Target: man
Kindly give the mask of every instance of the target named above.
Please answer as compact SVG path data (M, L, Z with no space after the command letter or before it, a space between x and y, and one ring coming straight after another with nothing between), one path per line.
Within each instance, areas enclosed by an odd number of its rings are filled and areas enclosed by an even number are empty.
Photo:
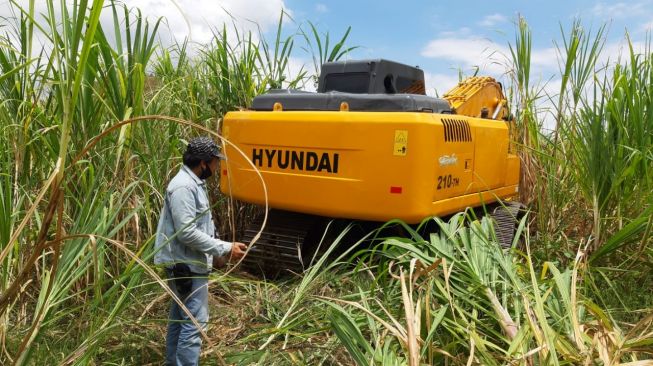
M155 263L165 265L170 288L183 302L195 319L206 329L208 318L208 276L212 263L212 257L228 257L232 260L241 259L246 249L245 244L237 242L231 243L216 239L205 181L219 170L219 161L222 157L216 144L212 139L205 137L191 139L183 156L183 165L177 175L170 181L165 194L163 207L157 229ZM173 300L171 304L166 342L166 365L198 365L202 340L200 332L180 306Z

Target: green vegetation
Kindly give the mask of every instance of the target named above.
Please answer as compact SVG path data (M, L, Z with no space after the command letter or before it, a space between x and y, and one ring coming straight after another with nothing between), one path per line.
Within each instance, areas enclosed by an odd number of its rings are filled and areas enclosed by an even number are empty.
M561 28L564 43L559 46L561 88L556 95L548 95L530 79L531 32L520 19L509 59L509 92L516 121L513 133L522 157L522 199L532 210L519 226L524 238L506 252L497 246L491 222L459 214L445 222L434 218L441 232L426 238L406 227L409 238L390 238L372 249L354 247L331 263L322 259L301 277L272 283L237 274L217 274L212 285L212 325L206 335L205 364L380 364L521 365L562 364L644 365L653 363L653 246L650 239L653 226L653 54L630 49L614 67L600 64L606 29L589 32L577 21L568 30ZM48 0L46 14L36 14L34 1L11 3L16 15L0 35L0 146L0 244L0 364L157 364L162 358L168 294L163 291L157 269L151 267L152 243L164 184L177 169L185 137L218 130L224 112L249 105L254 96L274 87L299 87L314 81L322 61L338 59L354 48L347 46L348 28L334 45L310 22L288 36L283 13L274 40L223 26L209 43L190 53L186 41L164 50L157 42L160 21L149 22L136 10L97 0L79 0L72 5ZM231 232L230 220L242 227L256 208L230 202L212 186L223 232ZM308 52L316 69L289 76L289 59L298 52ZM99 22L101 11L113 14L113 29L105 29ZM537 110L541 100L550 100L550 111ZM543 129L545 121L554 121L553 132Z

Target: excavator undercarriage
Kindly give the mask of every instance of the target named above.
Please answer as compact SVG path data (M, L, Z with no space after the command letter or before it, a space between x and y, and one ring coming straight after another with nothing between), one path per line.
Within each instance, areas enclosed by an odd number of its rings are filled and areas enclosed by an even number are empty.
M260 274L268 278L275 278L280 276L301 274L319 259L336 240L337 236L349 225L349 231L335 243L340 249L332 252L332 256L340 254L343 249L358 243L361 249L379 242L388 237L407 235L400 226L382 228L385 223L336 219L279 210L270 210L266 225L259 238L250 249L242 264L245 270L254 274ZM473 215L477 218L488 216L494 220L496 239L499 245L506 249L511 248L515 242L516 229L524 213L524 208L520 203L509 201L487 205L489 206L476 209ZM263 224L263 215L260 215L246 228L241 240L249 244L259 232ZM437 232L438 228L434 225L424 225L420 234L427 239L430 232Z

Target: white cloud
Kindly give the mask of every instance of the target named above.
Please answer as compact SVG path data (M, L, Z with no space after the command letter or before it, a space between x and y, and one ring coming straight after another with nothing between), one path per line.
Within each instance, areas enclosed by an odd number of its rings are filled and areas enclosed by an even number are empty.
M462 36L466 36L471 34L471 29L467 27L463 27L459 29L451 31L444 31L439 33L439 37L444 38L449 37L453 37L458 36L458 37Z
M531 54L531 64L535 67L535 71L552 71L557 70L558 64L557 52L556 48L552 47L544 48L532 49Z
M449 61L452 67L466 69L479 67L481 73L489 73L497 77L505 73L509 66L510 50L506 45L502 45L485 38L468 36L460 38L448 37L443 37L432 40L421 50L421 56ZM558 63L555 48L545 48L533 49L531 56L531 66L534 73L548 74L556 72Z
M605 44L597 60L595 76L600 79L606 76L610 78L616 64L627 65L630 61L629 48L626 38L619 40L610 42ZM543 118L544 124L542 128L552 130L555 125L555 107L562 83L559 73L556 73L554 78L546 81L541 84L541 98L537 101L538 111ZM591 77L587 82L582 92L588 100L593 100L593 88L595 84ZM630 41L635 54L643 54L647 51L645 42L639 41ZM544 57L546 51L539 57Z
M287 80L292 80L298 76L302 72L306 72L306 75L312 75L313 72L312 67L308 67L310 64L308 60L303 58L294 57L290 56L288 60L288 65L287 69L285 73ZM317 91L311 80L305 78L303 85L296 86L300 89L308 91ZM288 85L283 85L284 89Z
M506 81L508 77L505 73L509 70L511 54L508 46L494 42L486 38L465 36L457 38L453 37L444 37L432 40L422 50L422 56L448 61L455 67L462 68L464 72L474 67L480 67L478 75L485 75L494 77L498 80ZM551 100L557 95L561 84L559 78L554 78L558 71L558 56L555 47L546 47L542 48L533 48L531 52L531 85L539 91L540 97L537 101L538 111L544 121L544 129L553 128L552 111L553 104ZM453 72L449 74L425 74L427 89L429 94L435 87L440 96L458 83L457 73Z
M626 39L624 37L623 39L606 44L603 49L598 59L597 64L599 67L607 65L611 66L617 63L626 64L630 58L629 52L630 54L629 46ZM634 54L644 54L647 50L647 46L645 42L639 41L631 41Z
M130 7L137 7L147 16L153 19L164 16L171 33L178 41L190 36L192 42L204 43L210 40L215 30L220 30L225 23L229 30L235 23L238 30L257 32L257 24L263 32L277 25L282 10L290 12L282 0L223 0L219 2L211 0L123 0Z
M508 19L507 17L501 14L497 13L490 15L484 17L478 24L479 25L485 27L492 27L498 24L506 22Z
M319 3L315 5L315 8L316 12L321 13L326 13L329 11L328 6L322 3Z
M550 132L555 129L556 105L558 105L558 97L560 92L560 88L562 84L562 79L557 76L556 77L541 84L537 90L539 98L536 101L537 112L539 119L542 123L541 127L544 132Z
M595 16L603 20L623 18L628 17L632 17L633 14L640 14L644 11L651 11L648 9L650 1L646 0L642 1L619 2L609 3L598 3L589 11Z
M131 8L138 8L151 24L161 17L166 18L159 29L158 34L162 45L166 47L172 44L174 40L180 42L188 37L190 42L190 51L194 53L195 44L205 44L212 38L215 31L220 31L226 23L228 38L235 44L235 26L241 34L251 31L254 39L258 39L258 29L263 32L276 28L282 10L292 15L291 11L286 6L283 0L222 0L218 2L211 0L123 0L122 3ZM105 4L100 20L110 41L114 41L113 22L112 14L109 5ZM7 1L0 0L0 17L14 17L18 10ZM47 13L46 1L35 1L35 13L38 15ZM44 25L46 23L40 15L35 18ZM59 13L60 8L57 4L54 11ZM72 0L65 0L68 4L72 4ZM120 9L118 14L122 19L122 13ZM37 32L37 38L43 38ZM136 15L132 14L131 19Z
M490 72L496 74L502 74L505 70L506 56L510 54L507 48L484 38L461 38L445 37L432 40L423 48L421 55L426 57L445 60L451 62L453 67L460 67L465 69L478 67L484 72Z
M449 90L458 84L459 80L455 72L449 74L437 73L430 73L425 71L424 75L425 79L426 89L427 95L435 96L437 95L441 97Z
M602 3L596 4L591 10L592 14L601 18L606 18L622 17L626 12L629 8L629 4L624 2L619 2L610 4Z
M9 42L15 47L20 47L20 42L19 38L20 26L21 9L27 12L29 8L27 4L18 2L19 7L7 1L0 1L0 17L1 21L0 26L0 38L7 37ZM50 48L51 43L45 34L36 27L34 29L34 37L32 47L32 55L37 55L45 45ZM46 13L47 9L47 3L43 1L39 1L34 3L34 9L36 14ZM55 11L59 9L58 6L55 6ZM45 25L45 20L41 22ZM36 66L33 62L31 66Z
M640 26L639 30L645 32L649 32L653 31L653 18L652 20L641 25Z

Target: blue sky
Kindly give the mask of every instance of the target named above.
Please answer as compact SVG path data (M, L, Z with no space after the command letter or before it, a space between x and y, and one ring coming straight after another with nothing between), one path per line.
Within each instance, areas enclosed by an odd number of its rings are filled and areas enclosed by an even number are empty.
M419 66L427 73L427 86L443 93L457 80L459 69L468 74L472 73L475 66L480 67L480 73L500 77L505 70L503 64L508 52L507 46L508 42L514 43L517 19L520 15L526 19L532 31L534 78L554 87L556 83L557 59L554 41L561 45L561 26L567 33L574 19L579 18L586 30L595 30L605 23L609 27L602 61L615 60L622 46L626 28L637 45L641 45L653 23L653 1L648 0L623 2L571 1L552 0L548 1L402 1L379 0L374 2L337 0L326 2L295 0L285 0L285 4L297 22L309 20L335 35L341 34L348 26L352 26L349 44L363 46L351 55L352 58L387 58Z
M554 42L561 43L560 24L567 33L573 20L580 17L585 30L595 30L603 24L608 24L608 33L601 62L614 61L624 46L624 35L627 27L637 49L641 49L647 35L653 25L653 0L609 1L568 0L532 1L397 1L383 0L367 1L321 0L317 1L301 0L123 0L129 7L139 7L149 18L166 17L168 26L160 31L164 46L174 37L179 40L190 36L193 42L200 44L210 41L212 30L221 28L223 23L232 24L232 16L239 28L256 31L257 23L267 37L272 40L282 8L294 19L283 24L286 32L295 32L308 21L314 22L321 32L329 32L334 40L342 35L349 26L353 27L347 44L361 47L349 55L351 59L370 58L384 58L419 66L425 71L427 88L432 95L435 89L441 94L457 83L459 70L469 76L479 66L479 74L501 78L505 71L508 41L514 43L517 19L519 15L525 18L532 30L533 46L533 81L540 81L545 89L555 92L560 79L556 77L558 61ZM295 72L304 64L312 71L311 56L300 49L299 43L293 56L291 67ZM7 11L8 0L0 0L0 16L10 15ZM110 26L111 14L106 10L102 15L103 22ZM44 1L36 1L37 12L45 10ZM27 4L27 0L17 1Z

